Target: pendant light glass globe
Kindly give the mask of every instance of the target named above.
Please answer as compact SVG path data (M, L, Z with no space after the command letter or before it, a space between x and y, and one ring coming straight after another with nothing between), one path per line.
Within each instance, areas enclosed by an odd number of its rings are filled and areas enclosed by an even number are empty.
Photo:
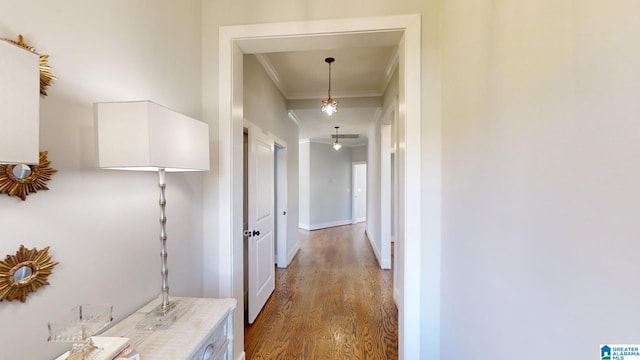
M332 145L334 150L337 151L341 149L342 145L339 141L339 137L338 132L339 126L335 126L336 131L335 140Z
M328 94L328 98L322 101L322 106L321 111L330 116L337 111L337 107L338 103L331 96L331 63L335 61L335 59L331 57L325 58L325 62L329 64L329 79Z

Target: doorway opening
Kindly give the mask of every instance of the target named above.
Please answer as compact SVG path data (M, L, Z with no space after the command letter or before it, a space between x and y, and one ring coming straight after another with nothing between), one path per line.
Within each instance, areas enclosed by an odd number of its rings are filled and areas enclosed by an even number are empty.
M366 162L353 162L352 167L352 225L361 222L365 222L367 219L366 213L367 209L367 166Z
M421 353L421 346L429 346L432 353L439 354L439 331L421 335L421 321L425 318L439 316L439 272L433 272L426 283L422 282L422 239L426 237L430 248L439 248L439 209L437 195L433 201L433 212L429 213L432 226L426 228L427 235L422 234L422 177L421 56L421 20L419 15L399 15L371 18L339 19L269 24L222 26L219 33L219 105L218 109L219 133L218 153L219 157L218 202L216 212L219 218L215 252L218 279L215 283L205 284L203 292L243 299L242 186L242 118L243 100L242 70L243 54L282 51L298 51L317 48L338 42L343 44L378 39L389 33L402 33L399 49L400 82L398 128L398 150L395 155L398 166L398 224L395 249L398 280L399 358L414 357ZM440 179L439 156L439 133L435 133L429 143L434 146L430 155L437 159L429 162L429 179ZM234 317L234 340L235 358L242 356L243 342L243 320L239 317ZM431 263L437 268L440 252L434 251ZM428 190L438 195L439 189L437 180ZM432 301L422 304L423 291ZM439 328L439 321L434 321L428 327ZM432 125L439 125L439 118L435 118Z

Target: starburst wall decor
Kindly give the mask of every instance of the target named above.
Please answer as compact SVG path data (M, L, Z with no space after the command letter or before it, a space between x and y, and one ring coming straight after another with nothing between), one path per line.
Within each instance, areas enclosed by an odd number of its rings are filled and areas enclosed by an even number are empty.
M10 196L18 196L24 201L29 193L34 193L40 190L48 190L47 183L50 180L53 173L58 171L50 167L51 163L47 158L48 151L41 151L39 157L39 165L11 164L0 164L0 194L4 193Z
M22 244L15 255L7 255L4 261L0 261L0 301L6 300L10 301L15 300L19 300L25 302L28 294L36 291L39 287L50 284L47 279L51 273L54 266L59 263L51 261L52 257L48 254L49 246L39 250L35 248L27 249Z

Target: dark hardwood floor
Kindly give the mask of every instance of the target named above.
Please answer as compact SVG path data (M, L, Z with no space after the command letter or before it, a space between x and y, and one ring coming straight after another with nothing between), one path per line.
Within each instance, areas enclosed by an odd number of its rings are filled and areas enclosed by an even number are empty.
M287 269L276 269L276 288L253 325L245 325L245 350L247 359L398 359L397 311L392 294L392 271L380 269L364 231L365 225L361 223L353 226L344 226L312 231L300 231L301 249Z

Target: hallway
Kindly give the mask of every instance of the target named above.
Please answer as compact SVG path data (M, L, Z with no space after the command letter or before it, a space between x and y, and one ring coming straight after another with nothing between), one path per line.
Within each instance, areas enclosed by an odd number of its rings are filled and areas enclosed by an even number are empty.
M398 359L397 311L392 294L392 271L380 269L364 232L365 223L312 231L300 231L301 249L287 269L276 269L276 289L253 325L245 326L245 350L247 359Z

